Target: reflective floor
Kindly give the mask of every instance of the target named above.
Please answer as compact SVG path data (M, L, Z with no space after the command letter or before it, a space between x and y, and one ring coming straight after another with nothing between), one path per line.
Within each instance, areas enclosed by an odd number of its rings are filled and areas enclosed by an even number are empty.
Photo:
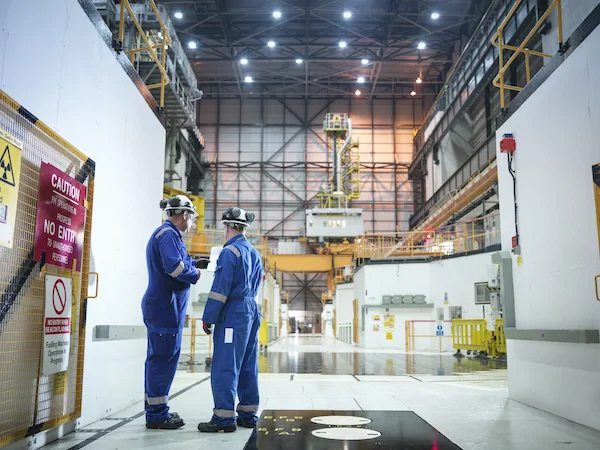
M198 422L210 420L213 405L209 374L203 365L182 365L171 392L170 407L185 419L187 425L176 431L146 430L142 402L94 424L89 424L46 448L53 450L77 450L200 449L220 450L305 449L334 450L374 449L555 450L600 450L600 433L508 399L508 374L503 361L481 361L474 358L455 359L450 355L415 354L407 355L400 352L365 351L321 337L303 336L283 339L260 358L260 424L256 430L239 429L233 434L201 435L196 429ZM328 416L354 416L358 422L347 423L344 418L322 418Z

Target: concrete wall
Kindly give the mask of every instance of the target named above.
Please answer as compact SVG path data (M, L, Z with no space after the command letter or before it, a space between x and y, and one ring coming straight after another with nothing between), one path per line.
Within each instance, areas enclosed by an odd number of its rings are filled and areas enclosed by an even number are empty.
M131 340L115 342L92 342L94 325L143 325L140 303L147 284L145 245L154 228L160 225L162 215L157 202L162 197L163 163L165 132L137 89L116 61L114 54L100 38L92 24L76 0L57 0L49 3L32 0L5 0L0 3L0 88L7 93L96 162L97 166L92 239L92 269L101 274L100 297L88 302L82 426L143 399L143 372L146 340ZM128 198L133 201L134 209L122 210L123 201Z
M521 265L513 264L516 319L518 329L554 329L567 330L598 329L600 322L600 304L595 297L594 276L600 274L599 246L591 167L600 161L600 89L597 82L600 77L600 28L597 28L499 130L497 136L513 132L517 142L514 166L517 178L518 219L523 261ZM593 345L509 340L508 345L509 391L512 398L600 430L600 345ZM507 168L507 156L498 152L502 239L503 249L510 249L511 237L515 234L512 181Z
M424 263L380 264L371 264L360 268L355 275L355 295L359 302L360 330L359 345L368 348L405 348L405 321L410 320L437 320L438 309L442 309L445 319L449 321L449 306L462 306L462 318L484 318L484 306L475 305L474 283L487 281L487 265L491 263L491 254L486 253ZM390 308L380 307L382 295L426 295L426 303L434 303L434 308ZM415 342L415 350L439 351L439 339L418 338ZM436 323L417 323L415 327L415 334L435 335ZM384 319L385 314L394 314L394 329L391 341L386 337ZM444 336L451 336L450 323L444 323ZM445 339L442 346L443 350L451 350L450 339ZM363 305L368 305L367 311L362 315ZM380 325L380 331L374 331L374 325ZM375 316L380 316L378 321Z

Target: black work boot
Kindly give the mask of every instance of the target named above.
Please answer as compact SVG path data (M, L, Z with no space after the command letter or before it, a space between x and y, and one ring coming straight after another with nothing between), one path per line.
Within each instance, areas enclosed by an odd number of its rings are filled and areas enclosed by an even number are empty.
M200 423L198 426L198 431L205 433L217 433L221 432L228 433L235 432L237 429L236 424L221 426L213 422L208 422L206 423Z
M171 416L169 419L159 422L146 423L146 427L150 429L165 429L172 430L177 429L185 425L184 421L178 417Z
M250 420L246 420L238 417L237 420L237 424L238 426L251 429L256 427L256 423Z

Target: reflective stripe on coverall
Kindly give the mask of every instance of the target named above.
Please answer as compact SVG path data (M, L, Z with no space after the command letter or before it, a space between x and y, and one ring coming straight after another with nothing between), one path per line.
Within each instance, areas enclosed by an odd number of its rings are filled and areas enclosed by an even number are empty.
M181 233L170 221L166 222L154 232L147 245L146 255L149 279L149 284L142 301L142 311L148 334L148 345L145 369L146 419L148 423L160 422L169 419L168 395L177 367L180 354L182 334L189 296L190 285L199 281L194 261L188 254L183 241Z
M215 324L214 335L214 352L211 371L211 383L215 405L212 422L222 426L231 425L235 423L235 405L236 393L240 399L237 409L239 417L247 421L256 423L259 402L257 353L260 318L256 298L263 274L261 258L259 254L243 235L238 235L227 242L218 259L213 283L203 315L203 321L210 324Z

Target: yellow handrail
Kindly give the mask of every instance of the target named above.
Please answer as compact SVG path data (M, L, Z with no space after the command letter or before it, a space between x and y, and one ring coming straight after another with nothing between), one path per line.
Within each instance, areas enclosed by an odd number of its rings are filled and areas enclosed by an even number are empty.
M151 45L149 39L138 20L137 20L128 0L121 0L120 7L119 41L123 44L124 38L125 8L138 31L146 46L129 50L124 53L131 56L131 62L134 63L135 54L148 51L156 64L161 74L161 82L146 87L149 89L161 87L159 106L164 109L165 86L169 84L169 80L166 70L166 52L168 47L172 41L169 35L166 27L160 15L154 0L148 0L160 26L162 35L162 44ZM161 56L160 61L156 53L155 49L161 49Z
M491 43L499 49L499 70L498 74L493 81L493 85L500 88L500 96L501 108L505 109L505 97L504 93L505 89L516 91L522 91L523 87L506 84L504 80L505 73L511 65L520 54L524 54L525 58L526 72L526 79L528 84L531 80L530 65L530 56L537 56L551 58L552 55L532 50L525 48L530 41L555 7L557 8L558 22L558 38L559 48L563 48L562 19L562 13L561 0L553 0L549 5L546 11L538 20L533 28L518 47L511 46L504 43L504 29L510 20L514 15L523 0L517 0L502 23L499 27L497 32L493 37ZM513 51L512 55L505 64L504 62L504 49Z

